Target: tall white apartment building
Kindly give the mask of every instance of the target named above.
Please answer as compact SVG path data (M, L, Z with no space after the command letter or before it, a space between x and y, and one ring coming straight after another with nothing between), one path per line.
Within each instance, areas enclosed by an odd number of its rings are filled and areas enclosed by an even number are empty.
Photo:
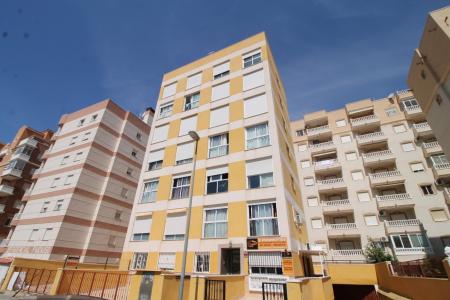
M401 91L379 100L373 101L368 99L347 104L344 108L329 112L322 111L306 114L302 120L292 122L292 132L295 145L300 180L310 242L327 251L329 260L365 260L363 251L370 239L380 242L400 260L418 259L430 255L442 255L444 246L450 245L450 227L449 216L450 190L448 186L450 175L450 165L411 92Z
M35 181L30 190L23 198L24 204L14 218L11 224L16 227L9 234L7 247L4 256L59 260L64 259L66 255L79 256L81 262L103 263L108 259L109 263L117 262L121 254L148 138L150 126L131 113L122 109L111 100L106 100L69 114L62 116L57 133L52 138L53 144L43 156L44 161L42 165L34 174ZM147 114L153 115L150 109ZM152 118L147 118L150 123Z

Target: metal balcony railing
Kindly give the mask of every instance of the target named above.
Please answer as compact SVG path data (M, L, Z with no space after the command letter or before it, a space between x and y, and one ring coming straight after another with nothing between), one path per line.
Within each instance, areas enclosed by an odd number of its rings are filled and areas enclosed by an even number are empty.
M420 224L420 220L416 219L406 219L402 220L386 220L385 223L388 227L395 227L412 226L419 226Z
M389 150L374 151L374 152L363 153L363 158L370 159L375 158L379 158L392 155L393 154L391 150L387 149Z
M343 178L332 178L334 179L317 180L317 184L320 185L330 185L339 183L343 183L344 182Z
M410 193L399 193L401 194L383 195L378 195L376 196L376 200L380 202L387 201L404 200L411 199L411 196L408 194Z
M434 168L438 170L449 169L450 167L450 163L441 163L433 165Z
M350 203L349 199L342 199L338 200L333 200L325 201L321 201L322 206L331 207L347 205L351 204Z
M339 250L332 249L331 248L330 253L332 256L359 256L364 255L364 251L361 249L345 249Z
M401 176L401 175L400 171L396 170L392 170L394 171L389 171L374 173L370 173L369 175L371 179L379 179L393 177L397 176Z
M356 223L341 223L337 224L327 224L328 229L335 230L342 230L355 229L357 228Z

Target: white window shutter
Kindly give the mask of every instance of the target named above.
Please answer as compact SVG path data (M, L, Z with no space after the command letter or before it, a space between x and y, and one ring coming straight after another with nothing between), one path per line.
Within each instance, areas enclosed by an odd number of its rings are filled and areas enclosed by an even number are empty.
M219 74L223 73L227 71L229 71L229 61L228 61L213 67L213 77Z
M222 174L228 173L228 166L224 166L224 167L213 168L211 169L207 169L206 174L206 176L212 176Z
M163 92L162 98L166 98L175 95L176 91L176 86L177 82L173 83L164 87Z
M181 120L179 135L180 136L187 135L189 131L195 131L197 126L197 115L184 119Z
M190 142L190 143L181 144L177 146L176 157L176 161L178 161L193 158L195 144L194 142Z
M211 109L210 122L210 127L213 127L229 123L229 106L225 106L220 108L212 110Z
M228 81L212 87L212 92L211 101L214 101L222 99L228 97L230 94L230 82Z
M133 230L133 234L142 233L150 233L150 231L152 223L152 219L149 215L148 217L137 217L134 222Z
M158 160L163 160L164 156L164 149L161 149L156 151L150 152L148 161L151 162L160 161Z
M188 77L187 81L187 85L186 89L190 89L192 88L200 85L202 80L202 72L195 74Z
M244 100L244 117L246 118L261 114L267 112L267 99L266 94L264 94L249 98Z
M246 168L247 176L258 175L260 174L271 173L273 172L272 162L272 158L265 158L267 159L263 159L252 161L250 161L246 163Z
M167 138L169 126L167 123L167 125L159 126L160 127L155 127L153 135L153 138L152 143L154 143L166 140Z
M184 213L177 213L175 214L168 214L167 216L164 235L184 235L185 231L186 223L186 214Z
M243 89L244 91L248 90L264 85L264 72L262 69L243 76Z

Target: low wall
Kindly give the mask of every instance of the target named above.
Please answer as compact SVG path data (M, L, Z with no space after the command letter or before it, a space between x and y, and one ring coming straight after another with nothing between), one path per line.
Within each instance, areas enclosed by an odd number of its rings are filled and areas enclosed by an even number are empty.
M330 276L333 284L361 285L376 285L378 282L377 278L377 274L375 264L335 264L329 263L327 267L328 269L328 276Z
M297 279L289 280L287 284L288 300L295 299L303 299L326 300L333 300L334 296L332 284L330 277L318 277L316 278L301 278Z

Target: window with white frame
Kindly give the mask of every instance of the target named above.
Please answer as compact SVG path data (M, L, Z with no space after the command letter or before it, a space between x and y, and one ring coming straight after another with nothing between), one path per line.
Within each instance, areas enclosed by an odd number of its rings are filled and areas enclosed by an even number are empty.
M349 135L344 135L340 137L341 139L341 143L343 144L352 142L351 141L351 136Z
M29 239L29 241L34 241L38 240L39 230L40 229L33 229L30 234Z
M406 132L406 128L404 124L396 124L398 125L394 125L393 128L394 132L398 134L399 133L401 133Z
M248 184L248 189L261 188L275 185L274 184L273 177L273 167L272 158L263 158L265 159L260 159L246 162L246 172Z
M57 178L54 178L52 182L50 187L53 188L54 188L60 184L61 178L59 177L55 177Z
M184 176L182 177L177 177L173 179L173 182L171 195L171 199L178 199L185 198L189 196L190 184L190 176Z
M346 160L348 161L352 161L357 159L357 157L356 152L348 152L344 155L346 156Z
M124 188L122 188L121 191L121 197L125 199L129 198L128 197L128 189Z
M161 150L158 150L150 152L148 160L149 160L148 167L148 171L160 169L162 167L164 155L164 149L159 149Z
M370 200L370 196L368 192L366 191L362 191L357 193L358 200L361 202L369 202Z
M46 228L43 235L42 240L43 241L48 241L50 239L53 232L53 228Z
M229 136L228 132L223 134L217 135L209 137L209 144L208 157L211 158L227 155L229 150Z
M260 124L253 126L247 127L246 130L246 148L249 149L254 149L270 145L270 139L269 134L268 123L262 123L264 124Z
M229 122L229 105L214 109L210 111L210 122L209 126L210 128L226 124L230 123Z
M140 203L147 203L154 202L156 199L159 182L158 180L151 180L153 181L144 182L144 185L141 199Z
M361 170L356 170L358 171L352 171L351 174L353 180L356 181L362 180L364 179L363 174Z
M116 246L117 242L117 237L113 235L110 235L108 239L107 245L109 246L107 247L114 248Z
M76 153L76 154L74 158L74 162L80 161L83 154L83 152L80 152Z
M58 200L57 201L55 205L54 210L55 211L60 211L62 208L64 203L64 199L60 199Z
M167 240L182 240L184 239L186 223L186 213L182 212L183 213L172 213L167 215L166 220L164 235L164 239Z
M176 91L176 87L177 83L175 81L174 83L167 85L163 88L163 91L162 98L166 98L175 95Z
M376 215L365 215L364 218L365 222L367 226L377 226L378 224L378 220Z
M244 118L247 118L265 113L268 111L267 108L267 98L266 94L259 94L261 95L257 95L250 98L244 99Z
M385 112L386 116L391 117L395 116L395 114L396 116L398 112L396 107L392 107L385 109Z
M300 137L301 136L305 136L306 134L306 133L305 129L298 129L300 130L296 130L296 135Z
M192 94L185 97L184 111L187 111L198 107L199 106L200 94L199 92Z
M248 256L249 272L252 274L271 274L282 275L282 253L279 251L249 251Z
M96 120L98 116L98 114L95 114L91 116L90 122L92 122L96 121Z
M132 263L131 264L130 269L144 269L146 268L148 253L144 252L134 252L133 255Z
M190 130L191 131L195 131L197 126L197 115L195 115L190 117L182 119L181 120L179 134L179 136L183 136L188 134Z
M42 213L46 213L48 210L50 205L50 201L45 201L42 206L40 212Z
M410 167L413 172L416 173L423 172L425 171L424 166L422 162L413 162L415 163L410 163Z
M336 120L336 126L339 127L343 127L347 125L347 123L345 119L339 119L341 120Z
M169 123L165 125L159 126L154 128L152 143L155 143L163 141L167 139L169 127Z
M136 149L132 149L131 154L132 157L136 159L138 158L138 153Z
M84 133L82 140L83 141L84 141L88 140L91 134L91 132L88 132Z
M215 80L226 76L229 75L230 71L230 62L228 61L225 62L220 64L213 67L213 79Z
M85 123L85 119L83 119L85 118L81 119L78 121L78 125L77 126L79 127L81 126Z
M257 52L257 53L247 55L243 57L243 64L244 68L245 68L261 63L262 59L261 56L261 52Z
M202 73L200 72L195 74L194 74L188 77L186 87L186 89L190 89L192 88L200 85L202 81Z
M135 241L145 241L149 239L149 236L151 228L152 222L152 217L150 216L138 216L134 221L132 236L132 240Z
M319 206L318 205L318 198L316 197L308 197L307 200L308 206L313 207Z
M413 107L419 106L419 105L416 99L412 98L411 99L407 99L402 101L402 104L405 109L407 109Z
M447 214L443 208L437 208L435 209L431 209L430 212L431 216L433 220L433 221L438 222L448 221L448 217Z
M127 168L126 174L129 176L132 176L133 170L132 168Z
M227 208L209 208L204 210L204 227L203 234L204 238L226 238L228 234Z
M248 209L249 211L249 220L250 236L271 236L279 234L278 227L277 214L276 203L266 203L260 204L249 205Z
M207 184L206 193L209 194L213 194L217 193L226 192L228 191L228 167L227 166L223 167L220 167L206 170L206 186Z
M136 138L138 141L142 141L142 134L139 132L136 133Z
M64 156L60 163L60 165L65 165L70 157L71 156Z
M78 138L78 136L73 136L75 137L72 137L69 145L71 145L75 144Z
M299 144L298 147L299 152L303 152L307 150L307 144Z
M445 154L440 154L436 155L432 155L430 158L430 159L432 162L433 166L445 165L449 163L449 162Z
M301 167L302 169L309 168L311 166L311 162L308 160L303 160L299 163L301 163Z
M114 219L118 221L122 221L123 211L119 210L116 210L114 214Z
M158 268L161 270L174 270L175 268L176 253L174 252L160 252L158 262Z
M260 70L247 74L246 73L243 77L243 90L246 91L264 85L264 71L265 70L261 69Z
M310 177L306 177L308 178L304 178L304 185L307 186L314 186L314 178Z
M223 99L229 97L230 93L230 83L231 82L227 81L213 86L212 87L211 101L215 101Z
M170 104L165 104L160 106L159 113L159 118L163 118L168 117L171 115L172 115L173 109L173 103L168 103Z
M313 229L319 229L323 228L323 223L321 218L315 218L311 219L311 225Z
M402 143L401 145L404 152L408 152L416 150L415 149L414 144L412 142L408 142L406 143Z
M186 143L177 145L176 156L176 165L180 165L192 162L193 160L194 153L195 147L195 143L193 142L190 142Z
M210 256L210 252L197 252L195 253L194 266L194 272L202 273L206 273L209 272Z
M391 235L390 237L395 249L403 249L414 248L429 247L429 244L428 239L426 236L419 233L410 233L406 234L399 234Z

